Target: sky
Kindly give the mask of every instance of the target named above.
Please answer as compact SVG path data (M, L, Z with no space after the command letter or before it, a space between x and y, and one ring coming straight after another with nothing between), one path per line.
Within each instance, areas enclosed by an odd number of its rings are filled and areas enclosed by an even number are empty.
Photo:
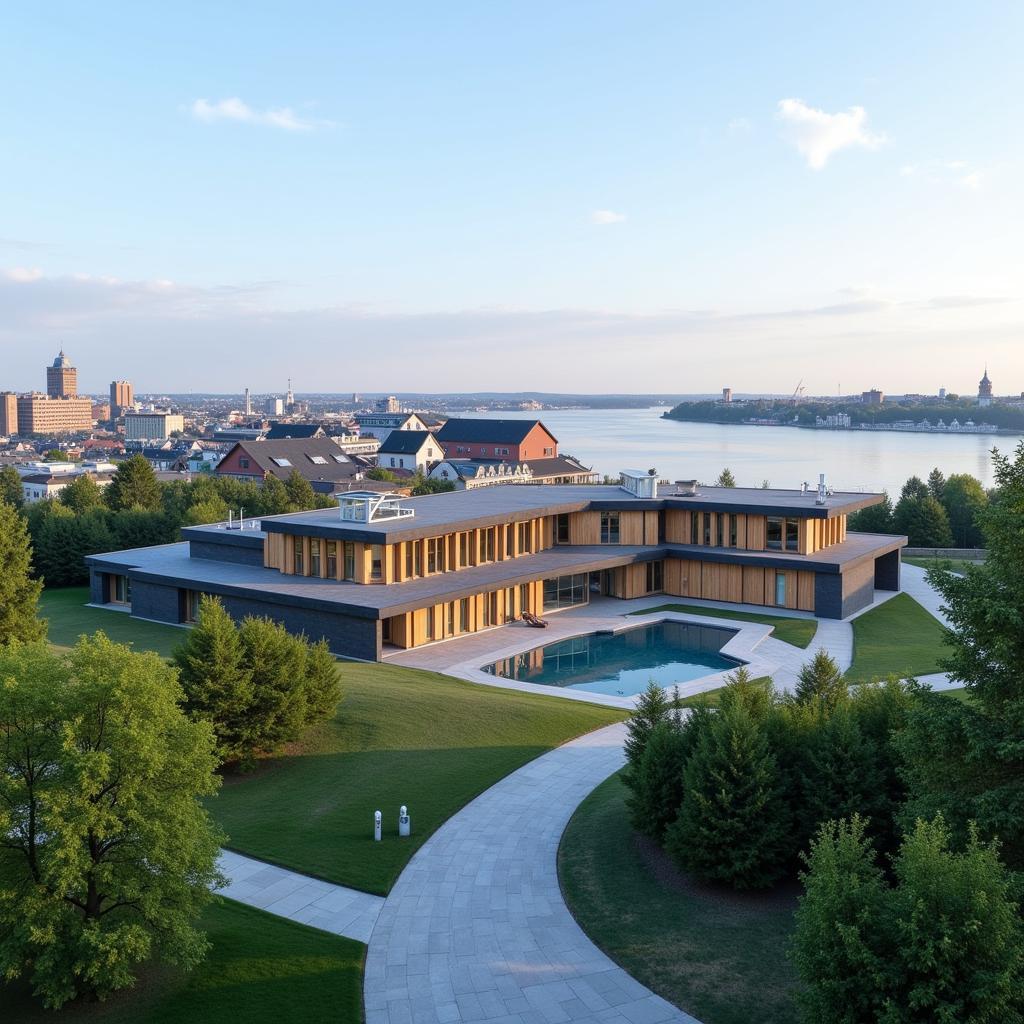
M1024 392L1024 140L1020 131L1024 5L1013 3L712 4L645 2L229 3L19 5L2 16L0 50L0 389L42 388L44 367L62 346L79 369L80 390L102 391L114 377L131 379L139 392L281 391L290 376L296 391L554 391L611 392L792 391L800 381L809 393L974 391L986 363L998 394Z

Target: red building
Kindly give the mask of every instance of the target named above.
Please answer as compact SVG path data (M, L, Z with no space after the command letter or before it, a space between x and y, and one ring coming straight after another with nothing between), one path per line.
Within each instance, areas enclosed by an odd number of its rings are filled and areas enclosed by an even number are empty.
M435 435L447 458L469 458L519 462L558 457L558 441L539 420L471 419L449 419Z

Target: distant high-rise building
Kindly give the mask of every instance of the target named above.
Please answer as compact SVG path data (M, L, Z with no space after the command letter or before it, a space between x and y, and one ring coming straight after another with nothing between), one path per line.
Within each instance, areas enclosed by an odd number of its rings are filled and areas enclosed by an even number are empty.
M876 388L862 393L861 400L863 404L874 405L880 405L884 403L884 393Z
M134 395L132 383L124 380L110 382L110 418L116 419L121 416L134 405Z
M947 391L945 387L940 387L938 393L938 397L940 401L946 400Z
M252 415L252 407L249 387L246 387L244 393L244 413L247 418Z
M77 369L71 365L63 350L61 350L51 366L46 367L47 394L52 398L72 398L77 396Z
M401 412L401 404L396 396L391 395L382 398L377 401L375 407L377 412L391 414Z
M18 433L18 405L16 392L2 392L0 396L0 435L7 436Z
M295 404L294 394L292 388L291 378L288 378L288 385L285 402L286 411L291 412Z
M723 403L731 403L732 399L732 390L728 387L724 387L722 390L722 399Z
M18 415L18 432L22 435L83 432L91 430L93 425L92 402L89 398L67 397L54 397L37 393L19 395L17 399Z
M979 382L978 395L978 406L985 407L992 405L993 395L993 386L988 376L986 366L983 377Z
M125 439L137 441L158 441L166 440L174 433L184 431L184 421L182 415L160 410L150 412L130 413L125 416Z
M278 397L268 397L264 402L263 411L272 416L281 416L284 412L284 402L282 398Z

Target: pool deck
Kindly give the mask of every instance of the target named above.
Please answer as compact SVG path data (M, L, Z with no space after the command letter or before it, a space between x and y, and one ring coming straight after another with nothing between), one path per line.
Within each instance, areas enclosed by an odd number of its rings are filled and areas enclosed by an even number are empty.
M479 684L626 709L634 707L637 696L617 696L502 678L482 670L482 666L559 640L599 631L619 632L652 622L669 620L693 622L733 630L735 635L723 646L721 654L745 664L752 677L771 676L778 690L792 690L800 667L812 658L818 649L827 649L845 671L852 659L852 631L848 621L818 619L818 630L807 650L773 639L771 626L714 616L716 609L748 612L782 618L815 619L810 613L697 600L668 598L662 594L634 600L597 598L585 606L549 614L547 629L534 629L521 621L408 650L385 650L387 663L432 670ZM686 697L724 686L731 669L708 674L679 685L680 695ZM708 610L706 615L663 611L639 612L672 603L683 603ZM873 607L894 595L880 592Z

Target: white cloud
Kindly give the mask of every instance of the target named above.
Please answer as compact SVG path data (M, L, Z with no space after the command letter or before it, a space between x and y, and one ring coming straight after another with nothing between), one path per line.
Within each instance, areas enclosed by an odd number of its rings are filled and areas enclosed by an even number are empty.
M623 222L627 219L627 215L610 210L596 210L592 212L590 219L592 223L599 225L608 225Z
M11 281L21 283L29 283L41 279L43 275L41 270L37 268L14 267L5 272L5 276Z
M918 164L904 165L900 169L901 176L917 179L931 184L950 185L976 192L984 187L987 176L985 172L965 161L958 160L929 160Z
M822 170L833 154L845 148L856 146L872 149L884 142L884 136L871 134L867 129L867 114L863 107L855 106L846 111L830 114L822 110L808 106L804 101L794 98L779 100L777 118L786 124L787 135L813 170Z
M294 132L310 131L318 127L328 126L328 122L299 117L290 107L272 107L262 111L254 109L237 97L231 97L212 102L204 98L196 99L190 109L195 118L206 123L213 123L221 121L230 121L275 127Z

